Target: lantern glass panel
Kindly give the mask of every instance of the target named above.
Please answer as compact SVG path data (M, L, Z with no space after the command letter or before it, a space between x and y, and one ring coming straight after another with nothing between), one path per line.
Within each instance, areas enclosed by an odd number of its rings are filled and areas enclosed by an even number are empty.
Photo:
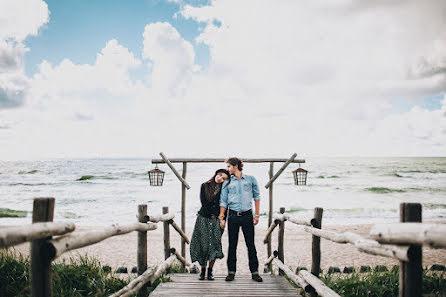
M163 185L164 175L164 171L161 170L157 168L154 169L148 172L150 184L152 186L161 186Z
M295 170L294 169L293 173L295 184L296 185L306 185L307 176L307 172L305 169L299 168Z

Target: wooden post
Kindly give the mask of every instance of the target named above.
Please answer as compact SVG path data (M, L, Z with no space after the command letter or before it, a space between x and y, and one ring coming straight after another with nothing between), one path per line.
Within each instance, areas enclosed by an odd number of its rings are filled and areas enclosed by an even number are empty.
M137 259L137 265L138 275L142 275L147 269L147 231L138 231ZM138 206L138 221L141 223L147 223L147 204L143 204ZM143 286L138 292L136 297L147 297L147 284Z
M165 259L167 259L170 255L170 236L169 223L170 222L167 221L163 222L164 232L164 245ZM169 208L167 207L163 207L162 211L164 215L165 214L169 212Z
M280 262L284 263L284 238L285 224L285 220L281 220L279 224L278 246L278 258L282 261ZM282 215L285 211L285 208L283 207L280 208L280 212ZM279 275L284 275L284 271L280 269L279 270Z
M422 245L412 245L413 257L410 262L400 262L399 289L399 297L422 297ZM400 203L400 222L422 222L422 207L420 203Z
M268 222L268 227L271 226L272 222L273 206L273 186L272 184L269 188L269 203ZM267 244L267 249L268 259L271 255L272 251L271 241L271 237L270 237ZM274 164L274 162L270 162L269 176L270 180L273 176ZM268 269L271 270L272 268L272 266L270 262L268 265Z
M30 251L31 262L30 265L30 272L31 294L32 297L53 297L52 282L52 278L51 259L46 245L43 245L47 239L51 239L51 237L43 239L35 240L31 242ZM52 222L54 217L55 198L35 198L33 204L32 223L43 222Z
M320 241L320 237L318 236L313 235L312 238L312 264L311 273L317 277L319 277L320 271L321 254ZM312 224L314 228L316 228L321 229L322 223L323 208L318 208L318 207L314 209L314 220L312 220ZM311 292L311 297L315 297L317 296L317 292Z
M182 185L182 189L181 212L181 228L186 235L186 187L183 183ZM186 244L185 240L181 237L181 255L184 259L186 256ZM187 163L183 162L182 178L184 179L186 178L187 168Z

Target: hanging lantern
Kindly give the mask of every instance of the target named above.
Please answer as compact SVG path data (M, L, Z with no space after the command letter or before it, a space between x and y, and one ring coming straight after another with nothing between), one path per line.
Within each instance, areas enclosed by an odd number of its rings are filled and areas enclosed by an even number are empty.
M294 181L295 181L295 185L306 185L307 175L307 173L308 171L304 169L299 167L299 168L293 171Z
M156 168L152 170L148 171L149 178L150 182L150 186L161 186L163 185L164 175L165 172L157 168L159 167L156 164Z

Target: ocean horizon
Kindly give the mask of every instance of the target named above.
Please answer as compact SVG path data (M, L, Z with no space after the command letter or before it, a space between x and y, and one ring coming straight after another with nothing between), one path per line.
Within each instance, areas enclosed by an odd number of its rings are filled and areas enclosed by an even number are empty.
M166 172L163 187L150 187L147 171L155 168L150 158L100 158L70 159L66 158L22 161L0 161L0 225L19 225L31 222L32 200L37 197L56 197L55 217L53 221L70 221L86 226L134 222L136 218L138 204L147 204L149 214L160 214L163 206L168 206L176 215L175 219L179 224L181 215L181 184L167 165L161 164L157 166ZM274 183L274 196L273 209L276 213L281 206L297 217L307 218L312 216L314 207L324 207L323 224L358 224L396 222L399 220L399 203L404 202L420 202L423 207L423 220L446 220L446 157L341 157L321 158L305 158L306 162L300 166L308 171L307 186L296 186L291 171L298 168L299 164L291 164ZM186 192L186 229L191 230L200 206L199 191L201 183L209 179L217 169L226 167L224 163L188 163L186 179L192 188ZM260 227L267 227L268 191L265 186L269 179L268 175L269 163L246 163L243 172L256 177L261 191L261 214ZM281 168L283 163L275 163L274 172ZM181 172L182 164L173 164Z

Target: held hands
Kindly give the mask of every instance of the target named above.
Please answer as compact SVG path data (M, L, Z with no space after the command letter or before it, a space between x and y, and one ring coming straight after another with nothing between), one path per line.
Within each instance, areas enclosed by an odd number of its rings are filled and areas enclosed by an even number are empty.
M225 229L225 227L226 221L222 219L219 219L220 223L220 225L221 229Z

